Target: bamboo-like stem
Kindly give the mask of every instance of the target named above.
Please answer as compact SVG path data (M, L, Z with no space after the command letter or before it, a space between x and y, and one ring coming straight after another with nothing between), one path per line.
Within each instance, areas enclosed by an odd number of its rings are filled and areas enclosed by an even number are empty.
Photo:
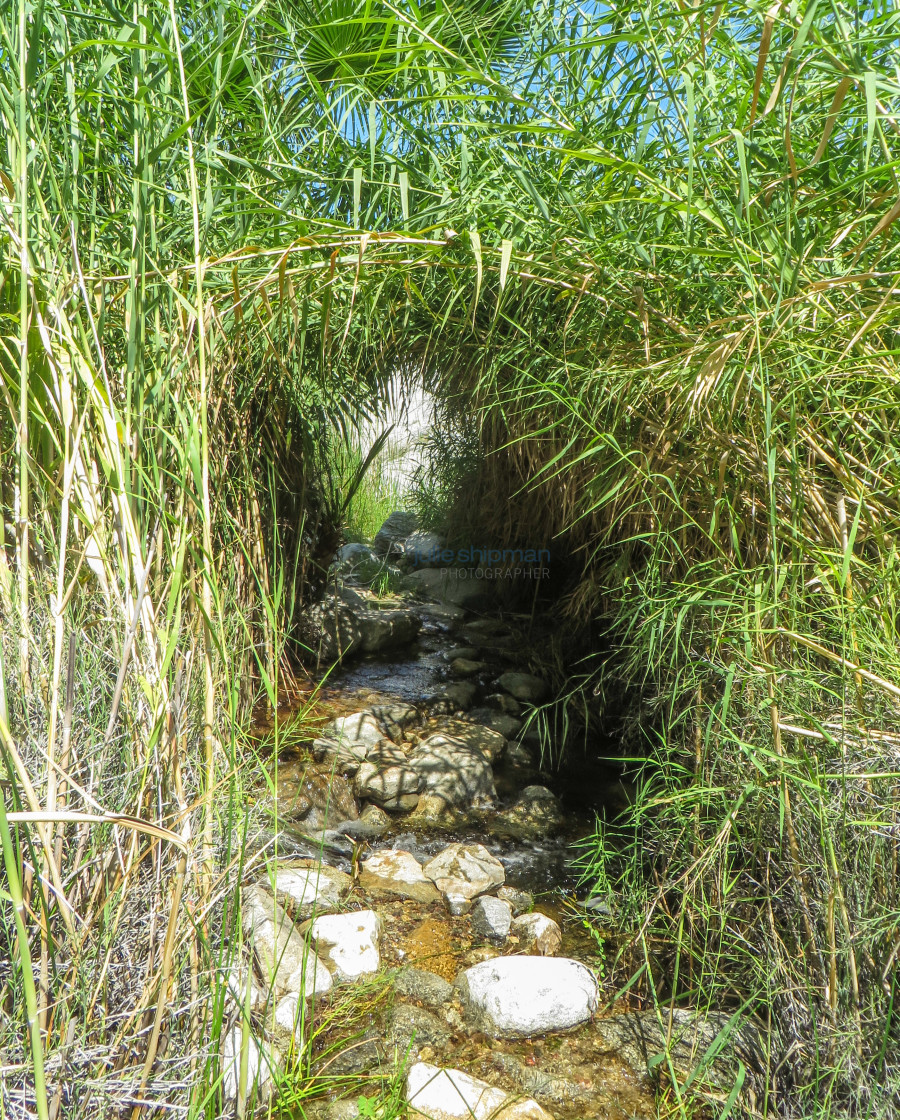
M15 853L10 830L4 796L0 796L0 836L6 873L6 887L12 900L20 965L22 972L26 1011L28 1019L27 1030L33 1065L36 1104L39 1120L48 1120L49 1112L44 1072L44 1055L37 996L31 957L29 939L25 921L25 904L20 873L20 865ZM0 645L0 734L0 746L9 739L5 700L4 669ZM13 772L9 769L9 779L13 781ZM8 758L4 749L4 755L8 764Z
M169 10L180 79L186 134L194 248L195 309L197 329L197 353L199 380L198 412L200 417L201 505L203 561L201 595L204 665L204 716L203 729L205 788L202 864L204 871L204 892L208 894L214 870L214 810L212 793L215 782L215 688L213 674L213 585L211 513L209 491L208 390L207 377L206 324L203 289L203 270L198 183L192 133L189 98L178 21L173 0L169 0Z
M18 458L17 548L18 604L20 620L19 649L19 669L23 690L30 690L29 659L29 412L28 343L29 317L29 258L27 83L28 42L26 32L26 1L18 0L18 75L19 79L17 123L18 127L17 148L18 167L19 235L19 410L17 434Z

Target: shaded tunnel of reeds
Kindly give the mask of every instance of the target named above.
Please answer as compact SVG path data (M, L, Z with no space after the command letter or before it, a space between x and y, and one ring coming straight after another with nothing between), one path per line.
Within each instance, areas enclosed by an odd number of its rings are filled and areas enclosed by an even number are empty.
M755 1023L763 1040L757 1069L742 1069L731 1094L659 1071L660 1114L896 1116L900 1089L897 965L900 954L900 700L898 518L900 472L897 14L889 3L653 4L304 2L76 4L5 2L0 29L0 496L4 520L0 559L3 900L0 1013L5 1115L151 1115L158 1101L177 1099L191 1117L222 1115L217 1043L224 1008L220 977L237 951L236 894L254 821L244 793L258 750L247 732L252 705L278 699L300 655L302 608L321 590L355 482L333 470L337 454L397 376L429 388L467 457L434 462L448 518L496 546L549 545L566 563L542 604L573 637L553 650L557 718L615 709L637 794L622 817L600 823L584 858L588 883L615 898L618 929L609 979L651 1006L723 1007Z

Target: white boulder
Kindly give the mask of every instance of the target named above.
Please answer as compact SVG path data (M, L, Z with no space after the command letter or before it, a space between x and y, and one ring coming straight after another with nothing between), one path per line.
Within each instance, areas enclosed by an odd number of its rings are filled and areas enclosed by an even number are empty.
M308 946L285 911L273 898L257 887L245 890L242 903L242 925L245 934L251 942L260 967L261 974L277 998L291 992L302 994L307 997L330 990L333 981L326 966Z
M381 919L372 909L347 913L327 915L315 919L310 926L310 939L315 943L317 956L332 966L336 979L351 980L377 972L380 965L379 945L383 929Z
M360 886L367 891L395 895L427 903L438 900L439 894L433 883L425 875L422 867L408 851L388 849L373 853L362 865L360 872Z
M540 956L504 956L479 963L463 972L456 981L469 1023L491 1036L513 1038L566 1030L588 1021L596 1010L599 999L598 985L593 973L584 965L572 959Z
M411 1067L407 1075L406 1098L411 1108L410 1117L419 1120L552 1120L548 1113L531 1098L518 1099L487 1083L456 1069L445 1069L423 1062L418 1062Z
M504 884L505 872L503 866L483 845L455 843L450 845L424 866L424 876L433 881L442 894L449 898L470 900Z

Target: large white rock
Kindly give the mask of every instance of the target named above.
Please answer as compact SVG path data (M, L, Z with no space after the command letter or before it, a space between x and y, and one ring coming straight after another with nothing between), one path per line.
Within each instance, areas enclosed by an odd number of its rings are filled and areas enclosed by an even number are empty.
M315 919L310 928L310 938L315 943L317 955L333 966L335 978L351 980L377 972L380 965L379 945L382 933L382 920L372 909L347 913L328 915Z
M444 895L452 899L471 899L502 885L506 879L503 866L483 845L455 843L450 845L423 867L424 875L433 882Z
M325 912L335 909L352 884L349 876L337 869L321 864L316 864L308 867L282 868L276 872L274 884L276 896L281 900L292 903L298 915L304 918L308 917L314 912Z
M507 956L481 962L462 973L456 981L468 1020L478 1029L494 1037L524 1037L569 1029L589 1020L597 1008L599 997L597 982L593 974L585 965L572 959L537 956Z
M362 865L360 872L360 886L367 891L395 895L427 903L438 900L439 894L434 885L425 875L421 866L409 852L393 849L374 852Z
M285 911L273 898L257 887L248 889L243 893L242 908L242 924L244 932L253 947L264 979L278 998L291 992L301 993L307 997L330 990L333 981L326 966L308 946Z
M484 721L472 722L456 718L452 718L441 721L441 737L449 737L481 752L489 762L495 763L499 760L506 748L506 738L500 733L485 725Z
M445 1069L420 1061L412 1066L407 1075L406 1098L412 1110L409 1116L423 1120L552 1120L549 1114L530 1098L518 1099L490 1085L459 1070Z

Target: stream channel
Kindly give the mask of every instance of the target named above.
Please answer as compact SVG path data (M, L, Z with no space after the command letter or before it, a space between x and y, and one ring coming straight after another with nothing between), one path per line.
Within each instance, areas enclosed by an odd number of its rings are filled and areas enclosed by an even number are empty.
M498 1115L511 1120L548 1116L560 1120L614 1120L655 1114L653 1095L640 1059L623 1053L597 1025L624 1008L609 1006L613 993L604 988L602 905L586 919L584 889L578 887L578 843L593 831L596 810L615 792L615 773L608 767L570 764L563 777L541 767L540 739L527 725L533 701L547 700L546 687L527 672L535 637L529 616L477 614L449 604L411 598L380 600L364 591L366 610L397 609L415 614L417 633L411 642L349 658L319 680L314 710L318 739L306 741L287 734L275 771L282 854L300 863L318 859L352 878L342 910L375 910L382 923L379 976L391 976L391 984L357 991L361 1012L350 1025L327 1026L329 1005L348 989L338 985L316 1004L317 1022L327 1024L315 1038L316 1066L334 1081L327 1097L297 1109L296 1117L348 1120L358 1115L358 1095L376 1091L402 1062L408 1069L418 1062L464 1072L511 1095ZM433 984L432 976L453 983L465 969L500 956L545 953L587 965L600 985L596 1016L574 1028L520 1037L502 1037L474 1026L455 989ZM555 921L562 940L537 948L515 930L487 935L469 901L453 907L448 897L423 900L372 888L360 871L374 854L400 850L425 865L452 844L481 845L502 865L505 881L501 896L512 899L512 914L537 912ZM365 764L324 746L348 724L357 727L367 712L382 716L383 740L367 748L395 763L440 736L452 740L488 732L487 798L473 783L472 794L443 805L430 796L377 789L378 773L361 787ZM279 722L286 727L291 712L279 711ZM476 1106L471 1115L494 1115Z

